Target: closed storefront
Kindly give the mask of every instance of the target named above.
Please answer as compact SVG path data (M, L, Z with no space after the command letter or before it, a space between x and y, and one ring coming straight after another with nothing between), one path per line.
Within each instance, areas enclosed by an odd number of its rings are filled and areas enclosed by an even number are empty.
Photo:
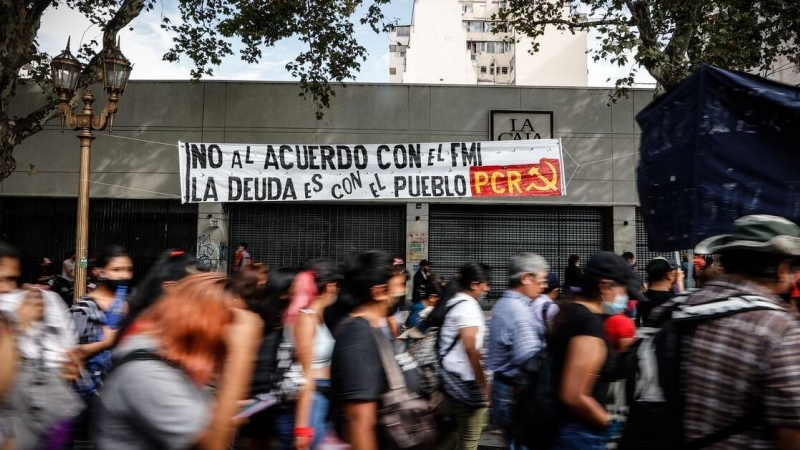
M197 235L197 205L183 204L173 200L90 199L89 258L103 245L112 244L122 245L130 254L134 263L134 281L140 280L164 250L171 248L193 251ZM0 197L0 237L19 248L23 255L22 264L22 279L27 282L35 280L41 273L40 258L47 257L53 261L53 270L61 273L61 264L66 254L75 250L75 233L77 209L77 200L73 198Z
M405 205L362 205L308 204L265 204L243 203L229 205L231 260L234 256L238 242L245 242L254 261L265 263L272 267L296 267L309 258L326 258L340 262L348 252L376 249L383 250L394 256L402 257L405 253Z
M435 271L449 279L463 263L472 260L487 264L492 267L492 288L488 298L495 300L507 286L506 280L508 260L520 252L533 252L545 257L554 271L562 277L569 255L578 254L584 261L595 252L611 249L610 208L584 207L555 207L512 205L463 205L431 204L429 218L429 256Z

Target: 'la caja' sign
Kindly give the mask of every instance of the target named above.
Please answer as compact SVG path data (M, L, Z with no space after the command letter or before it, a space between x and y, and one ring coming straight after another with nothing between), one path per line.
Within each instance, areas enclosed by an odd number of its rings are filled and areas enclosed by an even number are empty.
M524 111L502 110L491 110L490 125L491 139L496 141L505 140L553 139L553 111Z

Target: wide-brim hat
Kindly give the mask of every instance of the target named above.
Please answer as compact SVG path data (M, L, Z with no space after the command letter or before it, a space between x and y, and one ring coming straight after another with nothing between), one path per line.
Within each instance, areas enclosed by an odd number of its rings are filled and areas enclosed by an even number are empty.
M734 250L745 250L762 252L795 257L800 257L800 227L793 222L782 217L767 215L749 215L735 221L733 227L733 233L708 238L698 244L695 248L695 252L699 254L709 254L722 253Z

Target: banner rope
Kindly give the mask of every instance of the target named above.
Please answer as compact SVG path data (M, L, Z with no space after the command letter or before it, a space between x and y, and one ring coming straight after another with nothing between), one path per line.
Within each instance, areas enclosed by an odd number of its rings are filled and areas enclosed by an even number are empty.
M166 146L177 147L177 143L166 143L148 140L142 139L123 136L111 134L105 134L99 133L95 135L97 136L110 137L141 142Z
M594 164L607 161L611 161L615 159L633 156L639 153L637 152L631 153L598 160L585 163L578 163L563 145L560 145L563 151L572 161L576 165L565 186L568 187L574 176L577 172L580 167L584 166Z
M119 188L135 191L148 193L177 198L181 198L181 196L179 195L148 190L140 189L127 186L112 184L89 180L89 183Z

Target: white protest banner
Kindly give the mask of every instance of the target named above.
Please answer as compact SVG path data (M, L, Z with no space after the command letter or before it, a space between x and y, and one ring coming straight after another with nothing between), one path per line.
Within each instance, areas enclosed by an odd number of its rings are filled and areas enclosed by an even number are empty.
M348 145L284 145L197 143L178 143L180 166L182 201L186 203L268 201L331 201L405 199L417 200L474 197L565 196L561 147L559 140L532 140L510 141Z

